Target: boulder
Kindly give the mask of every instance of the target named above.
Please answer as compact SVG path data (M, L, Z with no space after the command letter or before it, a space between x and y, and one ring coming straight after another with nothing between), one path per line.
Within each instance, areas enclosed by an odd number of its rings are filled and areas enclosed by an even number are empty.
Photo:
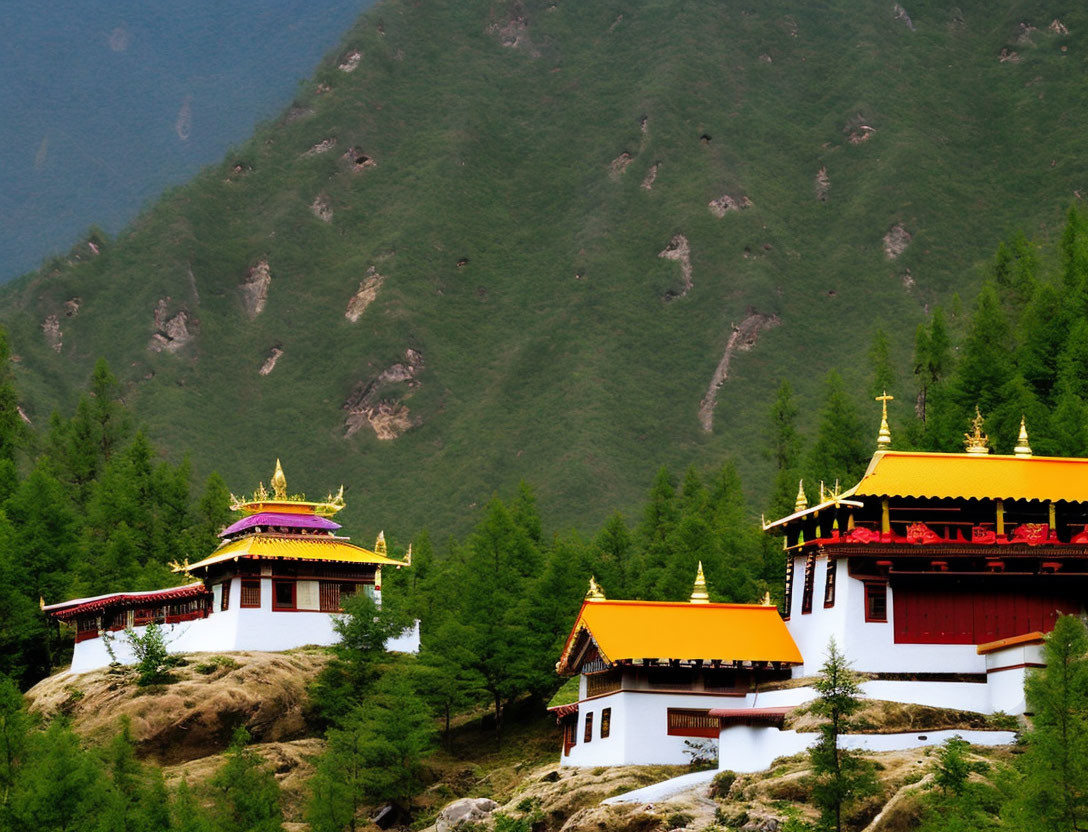
M486 819L494 810L498 808L499 804L489 798L462 798L449 804L442 809L437 818L435 824L436 832L450 832L465 823L475 823Z

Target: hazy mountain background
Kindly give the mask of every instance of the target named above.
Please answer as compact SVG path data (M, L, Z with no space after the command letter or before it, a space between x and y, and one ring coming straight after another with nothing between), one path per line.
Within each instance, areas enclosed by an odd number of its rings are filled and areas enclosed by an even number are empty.
M116 233L167 186L180 183L248 137L256 123L275 114L371 0L278 0L272 3L249 0L195 0L183 3L150 3L127 0L66 0L62 2L6 4L0 37L0 187L0 281L39 266L47 255L67 249L91 224Z
M592 528L612 509L636 507L658 465L713 467L733 457L756 503L770 487L764 418L781 378L791 380L810 426L825 371L838 367L860 406L871 407L866 354L877 326L887 331L901 375L892 420L913 408L909 361L915 327L940 303L959 327L999 242L1018 232L1052 240L1088 184L1085 69L1088 9L1045 2L960 3L842 0L822 4L646 2L387 2L366 13L280 115L187 184L172 190L96 255L87 244L6 288L2 298L29 417L40 426L54 407L70 408L98 356L106 356L126 385L126 399L172 458L191 453L198 476L216 467L238 491L270 475L275 456L282 457L292 487L321 493L343 480L349 489L349 522L394 532L464 530L488 496L528 479L554 522ZM728 354L716 402L707 395Z

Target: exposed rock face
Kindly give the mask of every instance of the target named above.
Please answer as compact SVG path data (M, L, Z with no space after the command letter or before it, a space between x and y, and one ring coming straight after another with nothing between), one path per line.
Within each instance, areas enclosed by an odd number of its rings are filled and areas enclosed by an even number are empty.
M753 202L746 196L742 196L738 201L726 193L708 203L708 207L711 213L720 218L724 217L727 212L734 211L739 211L744 210L752 206Z
M262 259L248 271L246 277L240 286L243 304L246 313L252 320L263 311L267 300L271 276L269 264L266 259Z
M48 344L55 352L60 353L63 346L63 334L57 315L48 315L40 326Z
M81 297L74 297L65 302L65 316L71 318L75 317L77 315L82 303Z
M896 2L893 6L893 18L904 23L911 31L915 31L915 27L909 15L902 5Z
M684 297L691 289L693 285L692 274L692 267L690 255L690 246L687 238L682 234L675 234L663 251L658 253L658 257L670 260L677 261L680 265L683 282L683 289L678 293L671 291L666 293L665 297L666 301Z
M905 229L901 223L897 223L884 235L883 240L884 251L887 259L893 260L900 256L910 243L912 239L912 235Z
M632 155L628 151L624 151L611 161L609 168L610 174L613 178L617 178L626 171L627 167L632 163L633 159Z
M171 298L167 297L160 299L154 312L154 323L155 331L148 342L147 349L152 352L176 352L191 340L193 336L188 327L189 321L189 314L184 308L172 316L167 317Z
M314 200L311 206L311 210L315 217L325 222L331 222L333 218L334 212L329 202L328 197L324 194L319 194Z
M1019 63L1020 59L1020 55L1015 51L1010 50L1007 48L1003 48L999 54L999 63Z
M309 157L326 153L336 146L337 140L334 136L323 140L315 144L302 154L303 157Z
M660 164L659 162L655 162L649 169L640 186L643 190L651 190L656 179L659 170Z
M353 72L360 64L362 56L360 52L356 50L349 53L339 65L338 68L345 73Z
M503 47L514 49L520 49L526 52L532 57L540 57L540 52L532 41L529 35L529 22L526 17L524 8L520 2L515 2L510 5L506 20L489 24L485 29L485 33L497 39Z
M17 406L16 409L19 416L26 425L33 425L32 421L21 406Z
M1055 18L1047 27L1047 31L1056 35L1064 36L1069 34L1069 30L1059 19Z
M369 381L360 381L342 407L348 414L345 419L345 437L351 436L365 425L369 425L375 432L378 439L387 440L395 439L414 425L408 407L398 398L381 398L388 385L405 384L410 387L418 384L415 378L424 366L423 357L417 350L407 349L404 361L393 364Z
M132 669L115 672L106 668L78 675L60 674L41 681L26 694L30 711L48 717L66 714L77 734L101 742L115 734L119 717L128 715L139 755L170 765L224 751L236 726L245 726L257 742L281 742L305 736L310 732L305 720L308 684L328 661L326 651L293 651L289 654L270 653L188 654L188 665L170 671L178 680L153 693L137 687Z
M378 292L385 280L384 276L378 273L375 266L369 266L363 281L361 281L358 289L349 300L344 316L351 322L357 322L370 304L376 299Z
M350 165L353 172L357 173L377 166L377 162L370 156L366 154L360 149L356 147L351 147L340 158Z
M710 432L713 428L713 415L719 390L727 379L731 360L736 351L750 351L755 346L762 331L781 324L778 316L760 313L753 308L749 307L747 314L739 325L734 324L724 352L716 368L706 393L700 404L699 411L699 421L704 431Z
M436 832L449 832L467 823L473 824L486 819L493 811L499 807L499 803L487 798L469 798L458 799L444 807L439 814L435 822Z
M260 375L265 376L269 375L275 367L278 360L285 352L279 347L272 347L268 356L258 371Z
M828 199L828 193L831 185L829 177L827 173L826 167L821 167L816 176L815 181L815 186L816 198L820 201L825 203Z

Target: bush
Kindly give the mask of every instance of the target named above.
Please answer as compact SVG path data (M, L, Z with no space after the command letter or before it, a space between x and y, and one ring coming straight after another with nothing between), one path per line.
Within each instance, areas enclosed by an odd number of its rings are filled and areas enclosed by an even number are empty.
M671 830L686 827L694 821L694 816L687 813L677 811L666 816L666 827Z
M710 791L710 796L714 798L724 799L728 796L737 778L737 774L733 771L727 770L719 773L713 778Z
M210 675L220 670L230 671L236 669L240 666L238 662L231 657L223 656L213 656L207 662L203 662L195 665L194 670L203 675Z
M138 684L143 686L167 681L166 668L171 664L167 649L167 644L163 630L153 622L148 624L143 634L139 635L132 629L126 629L126 637L137 660Z

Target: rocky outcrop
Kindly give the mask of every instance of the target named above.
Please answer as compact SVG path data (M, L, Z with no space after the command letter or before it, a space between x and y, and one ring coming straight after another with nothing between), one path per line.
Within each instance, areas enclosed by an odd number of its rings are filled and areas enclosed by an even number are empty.
M325 222L331 222L333 218L334 212L328 198L325 194L319 194L314 200L311 206L311 211L315 217Z
M371 427L379 440L394 440L415 425L407 407L400 398L386 396L389 386L402 384L411 387L418 385L417 374L424 368L423 354L409 348L405 354L405 361L393 364L371 379L359 382L342 406L347 413L344 424L344 435L349 438L365 426Z
M77 315L82 304L82 301L80 297L73 297L65 302L65 317L73 318Z
M175 353L193 338L193 333L189 330L190 315L185 309L181 309L172 316L168 316L169 307L171 298L167 297L160 299L153 314L154 326L155 330L150 339L147 346L148 350L156 353L164 351Z
M628 151L623 151L610 163L609 168L610 176L615 179L622 175L633 161L633 157Z
M345 317L353 323L357 322L370 304L376 299L378 292L386 278L378 272L375 266L369 266L364 279L360 282L358 290L349 299L345 313Z
M58 674L41 681L26 694L30 711L48 718L64 714L78 734L100 743L117 732L119 718L128 716L139 754L165 764L175 764L224 751L236 726L245 726L256 742L283 742L309 735L310 729L306 722L307 686L328 660L325 650L284 653L241 652L225 654L187 654L184 665L171 671L174 682L153 688L138 688L132 668L98 670L81 674Z
M60 353L63 347L63 332L61 328L58 316L54 314L46 317L41 324L41 329L48 344L56 353Z
M239 286L245 312L249 318L254 319L262 312L266 305L271 279L270 267L267 259L263 259L249 269L244 280Z
M365 153L358 147L352 147L341 156L341 160L350 166L350 168L353 172L358 173L377 166L377 162L369 155Z
M739 325L734 324L724 352L714 372L706 393L701 402L698 413L700 423L704 431L710 432L713 428L713 415L719 390L728 378L730 363L735 352L751 350L756 344L761 332L780 324L780 320L777 315L769 315L761 313L750 307L745 317Z
M326 153L334 148L337 144L337 140L334 136L323 140L315 144L301 154L304 157L310 157Z
M683 282L681 291L677 292L671 290L665 294L665 300L669 301L686 296L693 285L690 243L684 234L675 234L668 244L657 256L666 259L675 261L679 263Z
M505 19L491 23L485 29L485 33L492 37L496 38L503 47L525 51L532 57L540 57L540 51L530 38L529 29L529 22L525 14L525 10L520 0L515 0L509 7Z
M282 348L273 346L258 372L262 376L268 376L274 369L279 359L284 353Z
M656 161L649 169L640 186L643 190L651 190L658 174L660 163Z
M728 212L744 210L752 206L751 200L746 196L742 196L737 200L728 194L724 194L708 203L708 208L712 214L719 218L724 217Z
M904 23L910 31L915 31L915 27L909 15L903 6L898 3L894 3L892 11L894 19L895 19Z
M446 805L440 812L435 822L435 832L450 832L466 824L475 824L488 818L495 809L499 808L499 804L495 801L488 798L477 798L465 797Z
M350 73L357 69L362 59L362 55L358 50L353 50L345 56L344 60L339 64L338 69L346 73Z
M816 198L821 202L827 202L831 183L827 171L826 167L821 167L815 178L815 188Z
M883 246L885 255L888 260L894 260L903 253L912 240L912 235L904 227L901 223L897 223L883 236Z

